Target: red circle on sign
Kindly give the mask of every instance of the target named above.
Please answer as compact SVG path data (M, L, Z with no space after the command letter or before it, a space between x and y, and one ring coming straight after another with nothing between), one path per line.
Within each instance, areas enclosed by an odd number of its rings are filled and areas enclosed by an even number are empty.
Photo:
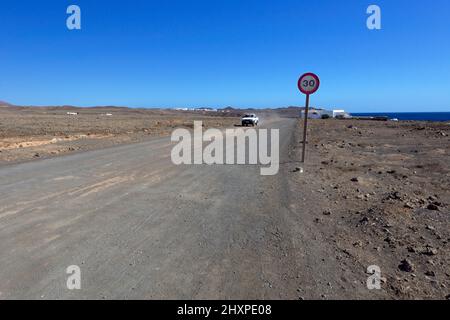
M320 80L318 76L316 74L312 73L305 73L299 78L298 83L298 87L301 92L307 95L315 93L319 88L320 84ZM303 82L306 77L314 78L312 79L315 80L314 85L310 86L311 83L308 80L308 84L305 86ZM308 88L312 88L309 91Z

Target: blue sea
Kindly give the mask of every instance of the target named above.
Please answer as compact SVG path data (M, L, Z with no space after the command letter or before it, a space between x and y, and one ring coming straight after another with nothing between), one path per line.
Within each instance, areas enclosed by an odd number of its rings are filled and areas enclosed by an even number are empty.
M371 117L384 116L390 119L406 120L425 121L440 121L444 122L446 121L450 121L450 112L427 112L423 113L351 113L352 116L358 116Z

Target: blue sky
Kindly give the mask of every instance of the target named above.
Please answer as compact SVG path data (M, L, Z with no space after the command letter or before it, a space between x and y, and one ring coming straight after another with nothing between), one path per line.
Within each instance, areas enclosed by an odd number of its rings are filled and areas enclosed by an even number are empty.
M296 88L297 76L306 71L316 72L321 78L321 89L311 98L314 106L343 108L352 112L397 111L450 111L450 0L421 1L415 0L397 0L377 1L352 0L344 1L326 0L304 1L203 0L117 1L95 0L21 1L5 0L0 2L0 73L0 100L23 105L124 105L134 107L226 106L255 107L275 107L304 104L304 98ZM79 5L82 12L82 30L72 32L66 28L66 8L71 4ZM382 31L371 31L366 28L366 9L372 3L382 8Z

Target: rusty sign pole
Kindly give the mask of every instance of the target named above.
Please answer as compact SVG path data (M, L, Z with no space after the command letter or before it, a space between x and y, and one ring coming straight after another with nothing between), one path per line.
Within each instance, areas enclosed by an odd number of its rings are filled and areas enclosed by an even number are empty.
M306 146L307 140L307 127L308 119L309 103L309 99L310 95L308 94L307 93L306 98L305 108L304 117L305 117L304 122L303 145L302 148L302 163L305 163Z
M305 115L304 124L303 142L302 151L302 158L301 163L305 163L307 136L308 112L309 111L310 95L315 93L319 89L320 83L320 79L316 74L312 73L305 73L299 78L298 83L298 88L302 93L306 95L306 99L304 117Z

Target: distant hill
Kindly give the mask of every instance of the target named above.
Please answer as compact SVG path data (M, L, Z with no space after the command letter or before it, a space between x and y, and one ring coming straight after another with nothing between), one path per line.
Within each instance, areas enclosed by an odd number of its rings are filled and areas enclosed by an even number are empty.
M0 106L13 106L13 105L7 102L3 101L0 100Z
M80 110L125 110L129 109L128 107L116 106L97 106L81 107L70 105L47 106L41 106L43 105L38 106L32 105L20 106L11 104L5 101L0 100L0 107L13 107L21 109L32 109L37 108L43 110L52 110L50 111L58 110L62 110L66 111L82 109Z

